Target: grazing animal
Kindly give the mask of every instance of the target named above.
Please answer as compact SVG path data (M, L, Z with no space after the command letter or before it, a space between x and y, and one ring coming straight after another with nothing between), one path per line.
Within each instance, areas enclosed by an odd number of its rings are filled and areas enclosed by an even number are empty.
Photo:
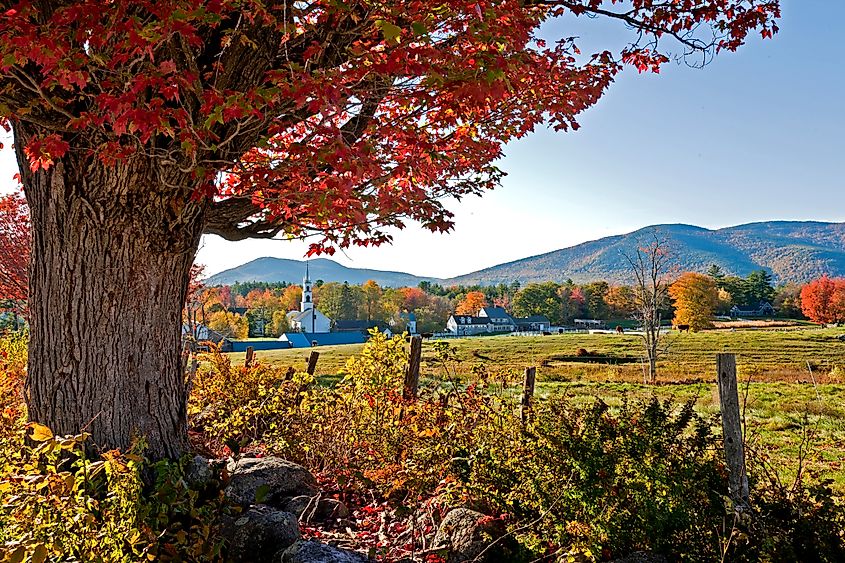
M615 332L618 334L624 334L624 330L622 326L621 325L617 325L615 328Z
M680 324L675 326L676 330L680 332L685 332L689 333L690 329L690 325L686 324Z

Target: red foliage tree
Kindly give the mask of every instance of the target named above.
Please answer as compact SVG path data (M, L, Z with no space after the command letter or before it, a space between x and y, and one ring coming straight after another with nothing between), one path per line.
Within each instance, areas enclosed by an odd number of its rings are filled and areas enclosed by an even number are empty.
M403 298L402 307L404 311L412 312L426 305L428 301L428 295L421 289L417 287L404 287L399 289L402 294Z
M30 251L30 240L29 217L25 199L21 195L13 194L0 197L0 306L20 312L23 308L27 298L27 268Z
M812 281L804 286L801 291L801 308L804 315L814 322L824 324L830 323L845 322L845 279L839 278L831 278L826 275L818 279Z
M504 143L523 136L546 120L557 129L576 128L576 115L596 102L625 63L654 72L668 59L667 38L686 55L737 49L753 30L770 37L780 10L777 0L643 0L630 4L610 0L330 1L267 3L256 0L197 0L38 2L7 2L0 13L0 115L13 130L22 179L32 213L35 260L31 271L30 416L64 434L86 428L101 447L126 447L134 434L146 435L152 457L178 455L187 447L185 383L179 367L181 307L185 300L191 264L203 232L232 239L318 233L312 252L389 241L386 227L400 226L406 216L437 232L451 228L451 216L441 198L477 194L496 185L502 174L494 164ZM627 23L636 42L617 54L606 51L582 57L571 38L548 44L536 36L542 23L567 16L599 16Z

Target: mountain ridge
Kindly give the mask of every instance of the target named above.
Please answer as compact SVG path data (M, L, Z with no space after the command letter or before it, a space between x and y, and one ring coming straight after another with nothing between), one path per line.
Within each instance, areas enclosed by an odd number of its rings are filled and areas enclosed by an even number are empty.
M299 260L269 257L261 257L234 268L228 269L208 277L206 283L210 285L224 285L239 282L277 282L300 283L304 276L307 261L311 280L347 282L354 285L360 284L372 279L384 286L397 287L409 285L416 285L421 281L443 281L437 278L415 275L403 272L347 267L329 259L319 258L308 260Z
M761 221L716 229L711 229L680 223L673 223L648 226L629 233L608 236L552 251L522 258L446 279L380 270L349 268L324 258L309 261L313 280L344 281L355 284L372 279L385 286L416 285L421 281L445 284L486 285L518 281L522 283L572 280L578 283L603 280L614 283L628 283L632 281L624 255L633 252L655 234L668 240L679 270L703 271L712 264L718 264L726 273L744 276L754 270L765 269L779 282L804 282L826 273L833 276L845 275L845 223L814 221ZM304 261L266 257L219 273L209 278L209 283L232 283L236 281L285 281L298 284L304 272ZM278 261L271 268L268 261Z

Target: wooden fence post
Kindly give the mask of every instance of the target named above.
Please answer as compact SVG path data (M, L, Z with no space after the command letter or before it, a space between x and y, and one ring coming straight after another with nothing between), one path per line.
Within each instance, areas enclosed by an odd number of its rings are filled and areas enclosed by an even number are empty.
M253 361L254 357L254 347L250 346L246 348L245 367L249 368L251 365Z
M736 365L736 355L729 353L719 353L716 358L718 383L723 432L724 447L729 474L728 478L729 492L736 510L741 511L749 507L749 486L746 470L742 429L742 423L739 405Z
M421 362L422 344L422 337L418 335L411 337L410 346L409 361L407 370L405 376L403 391L403 398L406 400L412 400L417 399L419 382Z
M530 416L531 408L531 403L534 393L536 374L536 367L527 367L524 373L523 390L520 407L520 418L522 423L525 424Z
M315 350L311 350L308 360L307 368L306 370L309 375L313 376L315 373L317 363L319 358L319 353Z

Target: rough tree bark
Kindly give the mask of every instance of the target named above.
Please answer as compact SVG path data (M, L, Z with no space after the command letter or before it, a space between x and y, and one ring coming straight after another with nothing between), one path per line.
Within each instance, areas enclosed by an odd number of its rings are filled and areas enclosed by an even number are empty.
M176 457L187 448L185 381L181 365L181 313L190 273L203 228L204 206L192 201L187 177L143 156L108 167L85 158L66 157L46 171L29 172L18 154L33 225L32 256L29 271L30 334L28 384L29 419L48 423L57 434L89 433L94 447L126 449L136 437L145 437L151 458ZM183 199L175 205L172 185L185 185ZM16 128L16 147L24 147L26 131Z

